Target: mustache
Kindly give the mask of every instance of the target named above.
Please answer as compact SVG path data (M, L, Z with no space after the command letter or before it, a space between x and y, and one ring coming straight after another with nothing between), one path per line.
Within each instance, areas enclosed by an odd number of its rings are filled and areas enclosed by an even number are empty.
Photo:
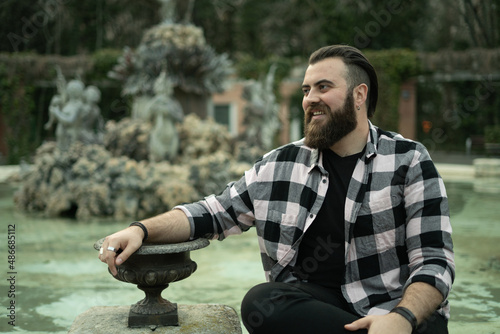
M325 104L321 103L322 104L314 104L307 107L304 114L304 119L305 125L309 125L312 121L314 115L312 114L316 111L319 111L324 113L327 117L331 117L331 108Z
M316 104L308 106L305 111L305 119L306 123L308 123L312 120L313 116L313 113L316 111L320 111L324 113L328 116L331 114L331 109L326 105L322 103L320 104Z
M329 112L330 110L330 108L326 105L322 103L320 104L313 104L309 105L306 109L306 113L308 114L312 114L313 111L318 111Z

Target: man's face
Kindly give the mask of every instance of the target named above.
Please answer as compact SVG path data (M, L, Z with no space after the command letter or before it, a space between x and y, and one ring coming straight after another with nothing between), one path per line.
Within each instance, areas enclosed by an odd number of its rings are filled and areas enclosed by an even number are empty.
M352 90L348 90L348 85L346 79L347 69L340 58L329 58L309 66L306 71L302 87L304 94L303 102L305 130L305 144L310 147L314 148L323 149L329 148L355 129L357 125L357 121Z

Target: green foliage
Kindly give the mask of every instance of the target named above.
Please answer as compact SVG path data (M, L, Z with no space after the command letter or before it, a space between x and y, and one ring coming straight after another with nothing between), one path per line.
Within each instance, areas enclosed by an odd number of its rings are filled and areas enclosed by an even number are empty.
M56 1L6 0L0 4L0 31L5 32L6 38L0 39L0 52L24 52L29 50L42 54L49 54L72 55L80 53L91 53L102 48L116 48L120 49L127 45L135 45L139 43L143 30L161 20L159 8L161 4L156 0L146 0L138 1L132 0Z
M400 82L406 79L420 74L421 69L416 52L408 49L386 49L388 50L375 51L366 51L365 53L377 71L383 72L389 79Z
M377 105L377 109L373 117L373 122L384 129L397 132L399 119L398 108L401 84L405 81L420 74L420 67L416 52L406 49L389 49L391 50L371 51L366 51L365 53L377 72L379 84L379 97Z
M270 68L274 64L276 67L275 78L274 82L275 86L275 92L278 92L278 85L288 76L293 65L293 61L288 58L276 56L272 56L264 58L257 59L248 54L239 54L235 63L236 70L238 78L247 79L251 79L258 80L267 74Z
M496 126L487 126L485 129L485 142L490 143L500 143L500 126L498 125L494 125Z
M389 48L414 48L424 37L422 32L427 29L425 14L429 0L413 1L406 0L398 1L385 1L371 0L357 1L323 0L308 1L294 0L272 0L266 1L258 0L196 2L193 18L194 23L204 28L208 42L218 50L233 55L241 51L257 58L263 58L273 55L288 57L306 57L314 50L329 44L349 44L363 49L368 48L378 50Z
M88 80L102 80L107 78L108 72L112 70L113 66L116 65L118 59L121 55L122 51L115 49L101 49L93 53L91 57L93 64L93 71L87 77Z
M464 151L466 139L486 136L486 129L493 124L498 124L500 99L498 86L489 81L485 77L485 81L443 82L436 82L432 80L422 81L418 86L418 123L429 122L433 126L426 134L420 125L418 138L431 150ZM473 145L473 149L478 153L483 153L480 145ZM495 138L495 127L492 127L492 138Z
M0 65L0 108L2 116L6 126L5 139L8 151L8 158L5 164L16 164L23 160L28 161L32 153L40 143L36 141L35 135L36 124L35 119L31 116L35 108L35 104L33 96L34 86L28 83L23 76L15 75L8 75L8 70L4 65Z

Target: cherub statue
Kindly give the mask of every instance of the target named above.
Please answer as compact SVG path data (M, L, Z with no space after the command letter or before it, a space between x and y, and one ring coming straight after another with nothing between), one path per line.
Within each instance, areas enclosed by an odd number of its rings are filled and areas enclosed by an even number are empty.
M104 130L104 122L99 109L98 103L101 97L101 91L95 86L90 85L86 87L83 94L85 106L81 122L81 132L78 139L86 143L102 143L102 139Z
M58 148L62 150L66 150L77 140L87 143L101 143L103 132L103 122L98 105L101 95L100 90L94 86L89 86L86 88L82 81L78 79L72 80L67 83L62 73L60 68L56 65L57 77L56 81L57 89L57 94L53 96L49 108L49 119L44 127L48 130L52 128L55 123L57 123L55 134Z
M62 150L66 150L78 139L81 129L82 117L85 112L85 106L82 99L84 90L84 84L79 80L71 80L67 85L64 92L62 94L54 96L49 107L49 120L45 127L46 128L50 128L56 120L57 121L56 134L57 146ZM67 96L67 101L65 101L61 96Z

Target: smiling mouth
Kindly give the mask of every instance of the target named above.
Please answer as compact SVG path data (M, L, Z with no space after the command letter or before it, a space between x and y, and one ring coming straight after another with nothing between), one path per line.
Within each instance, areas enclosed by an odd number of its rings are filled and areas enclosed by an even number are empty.
M324 105L320 104L318 105L310 105L307 109L306 111L308 115L309 119L311 119L311 120L318 117L327 115L328 111L328 107Z

